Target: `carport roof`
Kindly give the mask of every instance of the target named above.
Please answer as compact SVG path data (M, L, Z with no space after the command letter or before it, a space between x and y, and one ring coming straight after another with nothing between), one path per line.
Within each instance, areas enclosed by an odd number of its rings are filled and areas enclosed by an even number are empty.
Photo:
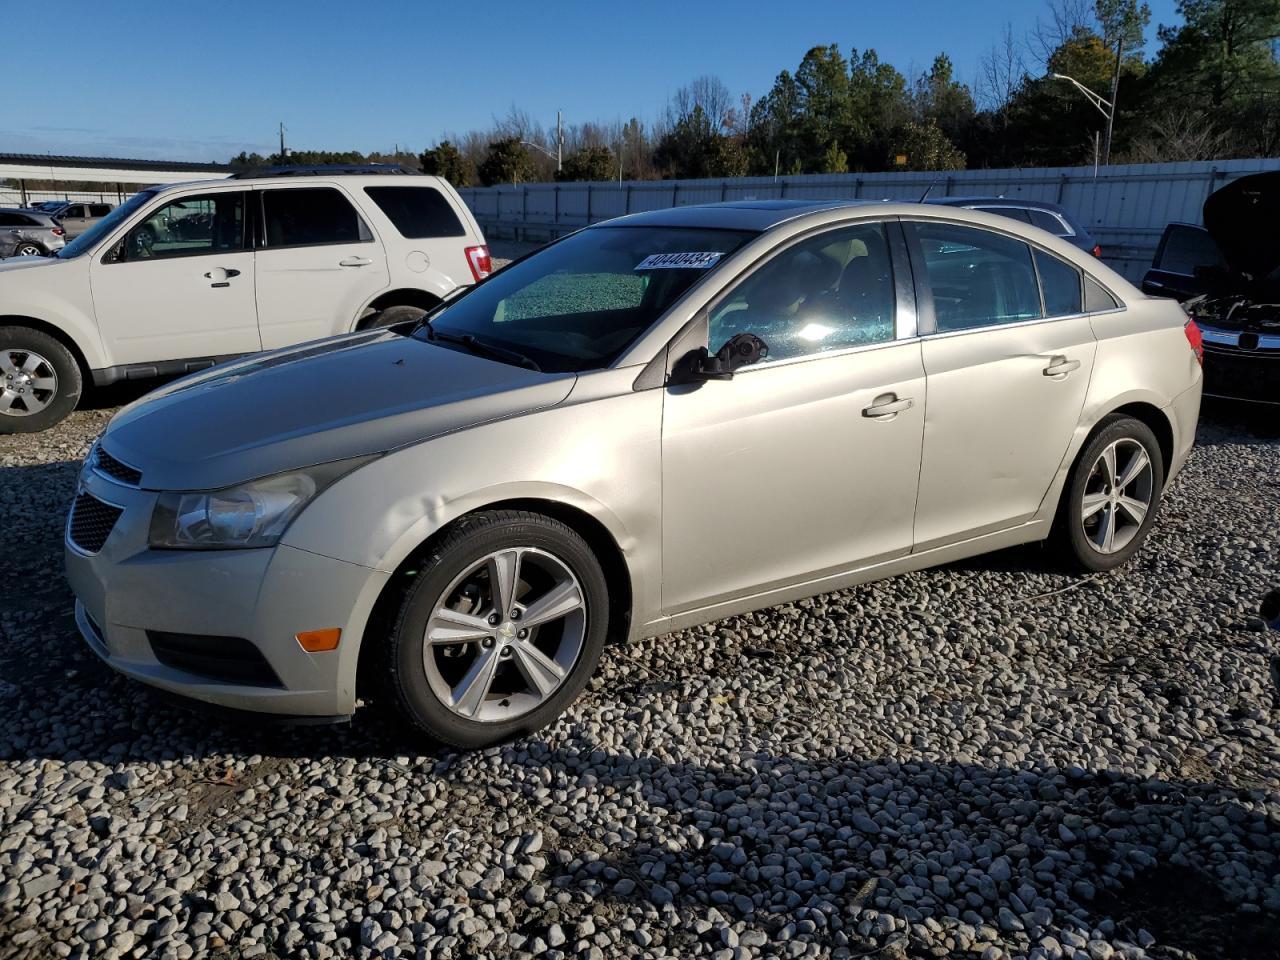
M9 164L29 166L86 168L119 170L124 169L152 172L179 172L200 171L230 173L233 168L225 164L157 160L34 154L0 153L0 164Z

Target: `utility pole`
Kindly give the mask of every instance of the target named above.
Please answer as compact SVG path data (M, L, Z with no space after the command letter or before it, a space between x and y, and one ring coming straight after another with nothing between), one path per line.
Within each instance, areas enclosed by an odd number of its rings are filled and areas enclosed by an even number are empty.
M557 110L557 142L556 147L557 173L562 172L564 136L562 117L562 111Z
M279 152L281 165L285 164L287 156L285 142L285 126L282 121L279 124Z
M1111 96L1107 118L1105 137L1102 153L1102 165L1108 165L1112 141L1113 128L1124 45L1124 39L1122 34L1117 41L1116 56L1111 89Z

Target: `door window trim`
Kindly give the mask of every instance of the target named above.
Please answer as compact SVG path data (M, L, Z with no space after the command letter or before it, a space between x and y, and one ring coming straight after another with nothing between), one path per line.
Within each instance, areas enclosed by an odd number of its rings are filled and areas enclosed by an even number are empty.
M916 217L901 220L915 280L917 312L921 339L946 338L1003 329L1023 328L1034 325L1122 312L1128 308L1125 301L1108 285L1092 274L1070 261L1062 261L1077 269L1081 276L1082 308L1084 303L1084 281L1087 276L1109 294L1118 306L1098 311L1082 311L1078 313L1035 318L1013 322L995 323L953 331L938 331L932 293L927 280L927 267L915 225L939 223L995 233L1023 243L1032 249L1063 259L1048 248L1013 232L941 217L935 218ZM1044 311L1043 288L1033 254L1032 262L1036 277L1042 312Z
M329 183L301 183L287 186L267 185L255 186L251 191L255 196L255 225L253 249L257 252L342 246L377 242L378 237L356 201L337 185ZM357 226L360 236L355 240L323 241L314 243L268 244L264 196L270 191L283 191L291 189L330 189L336 191L350 206L357 219Z

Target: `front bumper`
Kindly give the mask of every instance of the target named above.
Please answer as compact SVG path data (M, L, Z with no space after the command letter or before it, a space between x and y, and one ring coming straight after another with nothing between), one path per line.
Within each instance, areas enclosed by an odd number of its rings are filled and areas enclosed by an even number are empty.
M1204 326L1204 392L1207 396L1261 403L1280 404L1280 335L1225 330Z
M75 544L67 530L65 569L76 598L76 622L89 647L117 671L163 690L220 706L297 717L334 717L350 715L356 706L356 666L364 628L373 605L388 577L385 573L283 545L266 549L209 551L160 551L148 549L147 536L156 494L116 483L92 470L82 474L80 490L122 510L98 551L90 553ZM217 659L222 651L218 638L224 638L227 655L241 657L246 650L269 667L248 680L230 678ZM342 639L335 651L308 653L296 641L297 632L341 627ZM200 657L175 666L162 641L176 636L197 638L206 646Z

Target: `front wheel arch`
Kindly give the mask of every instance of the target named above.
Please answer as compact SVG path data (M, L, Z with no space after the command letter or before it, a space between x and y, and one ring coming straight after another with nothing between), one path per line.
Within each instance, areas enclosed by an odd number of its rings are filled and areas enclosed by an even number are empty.
M59 341L71 354L80 368L82 379L87 388L92 383L92 370L84 353L73 337L60 327L34 317L22 315L0 315L0 326L25 327L42 332Z

